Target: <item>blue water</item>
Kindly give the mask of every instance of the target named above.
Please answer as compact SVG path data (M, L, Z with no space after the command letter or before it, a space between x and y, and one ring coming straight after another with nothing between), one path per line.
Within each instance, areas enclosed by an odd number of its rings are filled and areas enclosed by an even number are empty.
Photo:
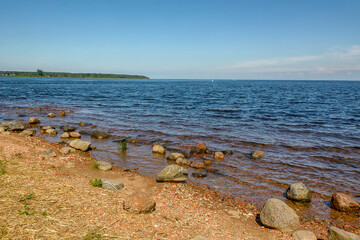
M317 193L329 196L335 191L345 192L355 197L360 194L360 82L340 81L292 81L170 80L113 80L69 79L0 78L0 120L27 120L31 115L35 115L44 123L59 124L75 124L82 121L97 125L97 128L109 132L116 137L132 137L152 142L157 140L171 147L192 146L201 141L205 142L211 150L234 150L234 155L225 157L224 161L214 163L212 167L219 169L222 174L211 174L203 180L192 179L193 181L206 184L213 188L248 197L275 195L284 190L284 185L302 180ZM102 142L93 140L103 151L94 154L125 167L139 167L145 174L154 175L167 164L166 160L151 155L150 145L131 146L126 156L118 153L112 141ZM74 111L65 118L48 119L46 116L49 111L33 111L25 107L52 106ZM255 149L262 149L267 155L262 159L256 160L248 159L248 154Z

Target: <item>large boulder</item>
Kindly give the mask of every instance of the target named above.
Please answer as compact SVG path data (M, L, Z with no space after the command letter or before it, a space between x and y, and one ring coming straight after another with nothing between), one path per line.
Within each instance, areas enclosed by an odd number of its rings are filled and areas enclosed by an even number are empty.
M331 203L331 207L339 211L344 212L359 212L360 210L360 204L353 199L349 196L345 194L341 193L334 193L332 196Z
M305 230L297 230L299 231L295 231L292 235L292 236L294 239L295 240L317 240L317 238L315 234L313 232Z
M106 179L101 179L102 184L102 188L114 191L120 190L120 189L124 188L124 184L121 182L116 180Z
M104 139L109 138L109 135L107 133L100 131L92 131L91 133L91 137L99 139Z
M306 186L305 184L301 183L294 183L290 185L286 192L286 197L291 200L302 202L310 202L312 197L311 192Z
M182 182L186 181L188 176L188 172L186 169L175 164L173 164L166 167L157 175L156 180L160 182Z
M338 228L334 227L330 227L328 231L328 240L360 240L360 236L349 232L347 232Z
M168 155L167 160L171 161L175 161L179 158L185 158L185 156L181 153L172 153Z
M164 155L165 153L165 148L162 146L158 144L154 144L153 147L153 153L156 153Z
M126 198L123 204L123 209L132 213L147 213L151 212L155 210L156 202L151 195L148 194L143 192L136 192Z
M0 127L3 127L5 131L21 131L25 129L25 128L24 124L17 122L1 122Z
M278 199L272 198L266 201L261 211L260 215L260 219L263 225L267 227L277 229L283 232L292 232L296 230L300 225L299 218L295 212L295 211L282 201Z
M29 124L39 124L40 122L40 120L36 119L38 118L32 117L29 119Z
M72 141L71 141L69 145L74 148L82 151L86 151L89 150L91 143L86 141L82 141L82 140L77 139Z

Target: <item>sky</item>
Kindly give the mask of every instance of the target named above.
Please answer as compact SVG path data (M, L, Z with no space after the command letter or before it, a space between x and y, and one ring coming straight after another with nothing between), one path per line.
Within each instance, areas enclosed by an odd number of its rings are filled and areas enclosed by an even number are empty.
M124 0L85 0L0 0L0 70L33 71L40 69L47 71L136 74L146 75L151 78L178 79L241 79L360 80L360 0L281 0Z

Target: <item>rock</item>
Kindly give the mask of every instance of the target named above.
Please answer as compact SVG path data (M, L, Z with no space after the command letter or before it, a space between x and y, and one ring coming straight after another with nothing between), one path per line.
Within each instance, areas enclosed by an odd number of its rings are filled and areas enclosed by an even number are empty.
M43 156L47 156L56 157L56 153L51 149L47 149L43 151L43 153L42 151L40 155Z
M163 182L183 182L187 180L188 175L188 171L184 168L174 164L173 164L166 167L157 175L156 180L156 181Z
M204 150L200 148L196 147L191 147L191 154L195 154L200 155L204 153Z
M61 138L70 138L70 134L68 132L64 132L60 137Z
M32 135L36 134L36 130L34 129L29 129L25 130L18 135L25 136L34 136Z
M0 127L3 127L5 131L21 131L25 129L25 128L24 124L17 122L1 122Z
M344 212L359 212L360 210L360 204L353 199L349 196L345 194L341 193L334 193L332 196L331 203L331 207L339 211Z
M190 167L195 168L206 168L205 164L198 162L192 162L190 165Z
M277 229L283 232L291 232L295 230L300 226L299 219L295 211L282 201L278 199L272 198L266 201L261 211L260 215L260 219L263 225L267 227Z
M206 149L204 153L206 154L210 154L208 155L213 154L213 151L209 149Z
M84 122L80 122L79 125L80 126L85 126L85 123Z
M72 148L68 147L64 147L59 150L61 154L66 155L71 154L69 153L74 152L76 151Z
M231 150L223 150L225 151L221 151L225 156L232 155L233 155L233 151Z
M204 170L209 173L216 173L220 171L217 169L212 168L208 168Z
M286 197L291 200L302 202L310 202L311 200L312 195L310 190L307 188L305 184L301 183L295 183L290 185L286 192Z
M51 129L55 129L55 127L51 126L44 126L42 127L41 128L41 129L47 131L45 130Z
M58 116L61 117L65 117L66 115L66 111L63 111L59 113Z
M251 155L253 159L257 159L261 158L265 156L265 153L263 151L257 150L255 152L254 150L251 154Z
M114 191L120 190L120 189L124 188L124 184L122 182L115 180L105 179L101 179L102 183L102 188Z
M215 160L220 160L224 159L224 154L221 152L215 152L214 157Z
M71 138L81 138L81 134L76 132L70 132L69 134Z
M29 124L39 124L40 122L41 121L36 118L32 117L29 119Z
M65 126L61 128L64 132L74 132L76 129L76 127L72 126Z
M56 135L57 133L58 132L54 129L48 129L44 132L47 134L52 135Z
M209 166L212 165L212 161L209 159L204 159L203 162L205 166Z
M91 137L99 139L104 139L109 138L109 135L107 133L100 131L92 131L91 133Z
M328 230L328 240L360 240L360 236L353 233L348 232L335 227L330 227Z
M175 161L179 158L185 158L185 156L181 153L172 153L168 155L167 160L174 161Z
M0 127L0 133L5 132L6 131L4 127Z
M123 209L132 213L147 213L151 212L155 210L156 204L155 200L149 194L142 192L136 192L126 198L123 204Z
M195 172L191 174L193 175L192 176L196 178L202 178L207 177L207 174L205 173L199 173Z
M196 147L202 150L203 153L206 151L207 147L203 142L199 142L195 147Z
M82 151L86 151L89 150L91 143L86 141L82 141L82 140L77 139L72 141L71 141L69 145L74 148Z
M57 116L53 113L49 113L48 116L49 118L53 118Z
M156 153L164 155L165 153L165 148L162 146L158 144L154 144L153 147L153 153Z
M82 135L91 135L91 132L89 131L81 130L78 132Z
M108 162L102 161L97 161L96 163L98 164L98 168L101 170L106 171L108 171L112 169L112 165Z
M75 168L75 162L66 162L64 166L67 168Z
M305 230L297 230L299 231L295 231L292 235L292 236L294 239L295 240L317 240L317 238L315 234L313 232Z
M192 162L184 158L179 157L181 158L177 158L176 160L176 164L180 165L184 165L189 166L191 163Z

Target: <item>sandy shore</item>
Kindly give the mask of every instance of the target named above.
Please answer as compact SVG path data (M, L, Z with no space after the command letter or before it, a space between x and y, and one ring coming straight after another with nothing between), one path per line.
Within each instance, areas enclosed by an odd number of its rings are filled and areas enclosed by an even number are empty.
M0 239L191 239L197 236L201 236L211 239L292 239L290 235L261 226L258 220L259 211L250 205L242 202L229 199L225 200L215 193L187 183L157 183L154 178L138 174L135 170L115 168L107 173L90 167L95 160L91 158L89 153L78 151L69 155L63 156L59 151L62 145L54 144L46 141L40 137L26 137L13 133L9 135L0 133L0 161L5 165L5 174L0 177ZM125 198L136 191L142 191L152 196L156 201L156 210L147 214L134 214L123 210L123 202ZM124 183L125 187L117 192L91 186L88 181L95 178L104 178L118 180ZM320 223L302 223L301 229L311 230L321 239L326 239L326 228ZM41 156L40 153L47 149L55 150L57 157Z

